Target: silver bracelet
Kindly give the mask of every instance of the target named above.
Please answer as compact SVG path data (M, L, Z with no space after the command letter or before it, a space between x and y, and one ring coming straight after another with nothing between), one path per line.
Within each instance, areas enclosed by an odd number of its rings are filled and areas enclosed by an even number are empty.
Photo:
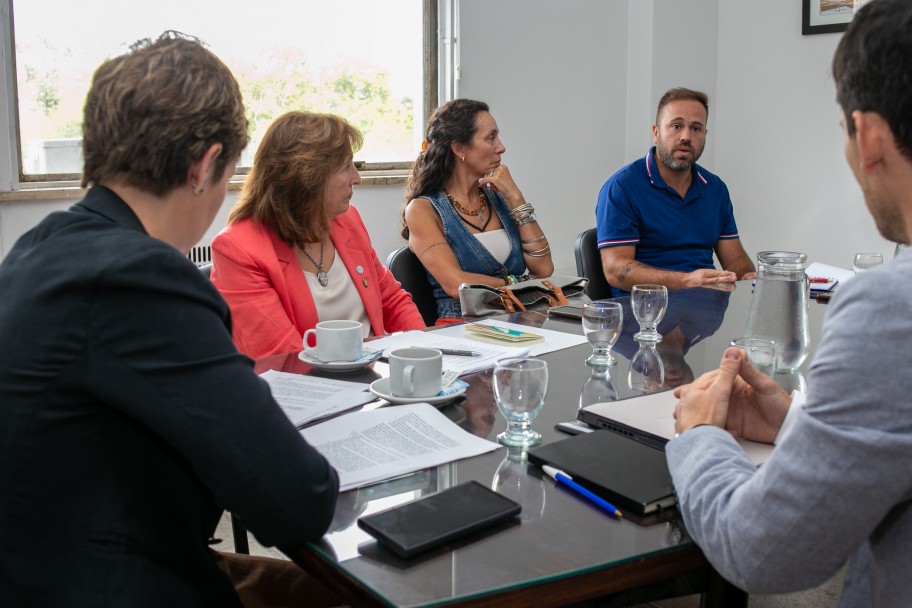
M522 245L523 244L531 244L545 240L547 238L543 233L543 235L537 238L529 240L521 240Z
M525 252L524 250L525 255L532 257L542 257L546 256L550 254L550 247L546 246L545 248L538 250L534 252Z
M526 214L534 212L534 207L527 203L525 203L511 210L509 213L510 217L515 219L519 215Z
M533 212L526 215L519 219L514 218L514 222L517 228L518 228L525 224L538 221L534 212Z

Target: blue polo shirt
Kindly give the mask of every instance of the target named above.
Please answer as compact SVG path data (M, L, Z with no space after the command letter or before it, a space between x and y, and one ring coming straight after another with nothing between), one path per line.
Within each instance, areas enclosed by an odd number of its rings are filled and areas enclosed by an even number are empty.
M609 178L600 191L596 208L597 240L599 248L627 245L637 246L635 259L655 268L687 272L702 268L714 268L713 254L716 243L722 239L739 239L738 232L728 189L722 180L698 165L694 164L692 182L684 198L665 183L657 168L653 146L644 157L624 167ZM612 296L627 295L625 291L612 288Z

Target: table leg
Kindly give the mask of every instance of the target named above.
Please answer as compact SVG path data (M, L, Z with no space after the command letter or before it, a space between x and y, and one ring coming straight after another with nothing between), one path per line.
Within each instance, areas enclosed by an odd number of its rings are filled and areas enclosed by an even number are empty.
M702 595L701 600L701 608L747 608L748 604L748 594L742 590L728 582L713 569L710 574L709 587L707 592Z
M232 534L234 543L235 553L249 554L249 547L246 527L244 525L232 512L231 516Z

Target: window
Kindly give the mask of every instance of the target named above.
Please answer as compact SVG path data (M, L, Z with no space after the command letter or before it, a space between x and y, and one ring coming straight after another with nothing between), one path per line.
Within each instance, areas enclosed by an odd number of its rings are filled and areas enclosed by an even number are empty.
M156 37L165 30L176 30L199 38L232 69L242 88L250 124L251 144L241 157L241 167L249 166L259 140L272 120L286 111L297 109L330 112L343 116L364 132L364 148L355 156L370 169L401 168L412 162L419 151L428 109L437 105L436 65L436 0L300 0L291 3L284 0L218 0L164 0L140 5L120 0L13 0L12 21L15 44L20 180L76 179L82 169L80 130L82 106L95 68L106 58L121 54L136 40Z

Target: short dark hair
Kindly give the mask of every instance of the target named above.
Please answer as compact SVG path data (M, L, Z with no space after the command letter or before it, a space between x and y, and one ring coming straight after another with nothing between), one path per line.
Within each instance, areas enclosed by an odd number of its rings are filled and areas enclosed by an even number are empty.
M362 146L362 133L344 119L336 115L297 111L291 111L277 118L267 130L255 155L253 166L248 175L237 203L229 215L229 224L248 217L276 232L282 240L289 244L302 246L306 243L320 241L329 234L331 220L325 206L324 188L329 175L340 168L343 161Z
M847 132L854 137L855 126L852 114L855 110L876 112L887 122L895 138L898 148L904 156L912 160L912 4L906 0L875 0L865 5L856 15L838 45L833 61L833 74L836 85L837 99L844 113Z
M659 125L661 110L672 101L685 100L691 100L696 101L702 104L706 110L707 118L709 113L708 102L708 97L705 93L683 87L677 87L668 90L660 99L658 105L656 115L656 124Z
M222 150L213 166L213 183L221 178L228 164L237 160L248 140L246 115L239 87L227 66L197 40L176 32L166 32L154 41L147 39L130 46L130 52L105 62L96 70L84 107L83 136L84 164L82 186L118 180L158 196L165 195L186 181L191 164L200 159L213 144L222 143Z

